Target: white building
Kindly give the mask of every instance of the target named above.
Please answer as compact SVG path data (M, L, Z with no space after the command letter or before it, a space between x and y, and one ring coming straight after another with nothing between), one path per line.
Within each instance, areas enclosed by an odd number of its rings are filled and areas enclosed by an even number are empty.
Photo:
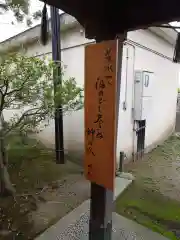
M124 46L123 56L122 76L120 94L119 117L118 131L117 158L119 157L119 152L123 151L130 159L137 148L137 136L135 130L134 122L138 109L142 102L137 106L139 100L135 83L135 70L151 72L149 85L151 88L148 93L151 98L147 101L143 100L144 112L146 121L145 140L145 148L151 148L168 137L174 130L176 114L177 89L178 85L179 65L172 62L172 60L177 32L171 29L151 28L146 30L139 30L128 33L128 39ZM62 62L67 65L66 76L75 77L78 84L83 86L84 82L84 46L95 41L85 39L83 29L74 18L66 14L61 14L62 30L62 40L61 44L62 50ZM83 110L72 113L64 117L64 133L65 149L82 157L84 149L84 121ZM40 44L38 40L40 32L40 27L39 25L5 41L0 44L0 50L17 46L21 43L25 45L28 43L27 54L29 56L35 55L39 57L44 55L51 56L51 40L45 47ZM49 146L54 146L54 121L38 136L42 141Z

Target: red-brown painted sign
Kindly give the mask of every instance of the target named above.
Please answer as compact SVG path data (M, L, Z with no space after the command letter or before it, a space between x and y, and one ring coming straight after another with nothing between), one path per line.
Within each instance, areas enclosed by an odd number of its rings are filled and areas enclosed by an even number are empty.
M115 169L116 163L116 139L117 125L116 121L117 117L116 107L117 93L117 48L118 44L117 40L113 40L95 44L89 45L85 48L85 175L88 180L111 190L114 190Z

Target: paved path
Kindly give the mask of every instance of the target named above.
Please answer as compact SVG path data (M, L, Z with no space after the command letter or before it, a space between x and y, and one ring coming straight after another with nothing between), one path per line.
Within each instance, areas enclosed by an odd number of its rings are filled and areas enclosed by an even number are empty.
M89 210L90 200L87 200L80 206L65 217L61 219L58 223L53 226L46 231L39 237L35 240L50 240L48 239L55 240L88 240L88 232L89 214ZM112 234L113 240L166 240L168 239L138 224L119 215L113 212L113 230Z
M88 234L89 216L90 200L87 200L78 207L61 219L54 225L48 229L42 234L34 240L50 240L48 239L55 240L88 240ZM151 239L158 240L168 240L160 235L138 224L119 215L113 212L113 231L112 235L114 240L153 240ZM121 178L116 178L115 190L115 194L114 198L116 199L116 197L123 192L132 181L127 179Z

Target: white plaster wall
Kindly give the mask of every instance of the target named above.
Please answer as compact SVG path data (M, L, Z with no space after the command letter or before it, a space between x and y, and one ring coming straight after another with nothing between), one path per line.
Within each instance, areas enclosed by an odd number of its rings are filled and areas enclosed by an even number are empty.
M156 77L154 86L152 107L149 110L149 115L147 121L146 142L146 146L150 145L154 142L161 138L166 131L174 125L176 108L176 100L178 81L179 66L151 52L139 47L135 47L127 45L129 52L129 59L127 64L126 57L126 48L124 48L122 75L119 111L118 137L117 150L117 158L120 151L124 151L128 156L131 156L133 148L133 121L132 117L133 99L133 74L134 68L137 69L153 71ZM76 78L77 83L82 86L84 85L84 47L85 43L93 42L84 38L84 33L77 27L76 29L70 30L62 35L62 61L67 67L65 77L71 76ZM71 113L64 117L64 131L65 149L83 152L84 146L84 114L82 109L80 111ZM173 54L173 46L153 34L149 31L141 30L128 33L128 39L143 45L160 53L172 58ZM49 146L54 146L54 121L52 121L50 125L38 136L43 142ZM46 46L44 47L38 44L28 49L27 54L28 56L45 54L51 58L51 42ZM127 87L127 108L125 112L122 107L125 99L126 73L128 78ZM128 71L126 68L128 63Z
M61 39L62 39L61 46L63 50L62 53L62 63L66 66L65 75L64 77L75 77L78 84L83 87L84 85L84 43L92 42L84 38L84 32L81 31L81 28L78 27L62 34ZM83 143L84 141L84 111L80 109L80 111L68 113L64 116L64 122L63 120L64 128L64 144L65 149L70 150L74 150L83 151L84 147ZM33 55L41 57L43 54L50 58L52 57L51 50L51 41L45 46L43 46L39 43L28 49L26 53L29 57ZM39 134L38 133L38 138L43 142L50 147L54 147L54 138L55 140L54 131L54 120L52 120L47 128Z
M149 48L149 51L144 48L136 46L134 50L131 46L124 47L121 82L120 102L119 111L118 139L117 144L117 159L120 151L124 151L127 157L131 158L133 150L136 150L137 141L135 132L133 132L133 118L134 96L134 83L133 70L145 70L154 72L155 77L152 94L152 102L150 107L148 110L148 115L146 121L146 126L145 147L147 148L163 140L173 131L176 117L176 104L178 80L179 69L179 65L152 52L151 50L158 52L170 58L172 58L174 50L173 46L168 43L164 40L153 34L151 31L140 30L128 33L128 39L142 45L147 48ZM128 78L127 87L127 108L125 112L123 109L123 103L125 96L125 91L126 73ZM126 62L126 47L129 51L129 58ZM128 66L126 71L127 64Z
M79 26L64 32L61 35L61 48L64 50L61 52L64 52L68 50L68 49L72 49L81 45L85 45L85 44L93 42L93 40L89 40L84 37L84 29ZM28 56L37 55L48 54L52 52L52 45L50 40L49 43L47 45L43 46L42 46L40 42L28 48L26 53ZM63 57L62 60L63 62Z
M145 70L154 72L155 77L152 94L152 102L150 107L148 110L148 115L146 121L146 126L145 147L147 148L165 139L173 130L175 125L177 93L179 69L179 65L173 63L169 60L149 50L152 50L168 57L172 59L174 51L174 47L164 40L147 30L140 30L128 33L128 39L144 46L145 48L136 45L134 50L128 46L130 58L126 64L125 61L125 47L124 50L124 54L123 58L120 101L119 112L119 126L118 131L117 154L117 158L120 151L124 151L127 157L131 158L133 149L136 149L136 135L133 131L133 118L132 109L134 106L133 96L134 84L134 80L132 77L133 70ZM127 107L126 111L123 110L122 105L125 88L126 73L128 77L127 92ZM134 68L133 65L133 58L135 52ZM128 63L128 71L125 70Z
M141 30L132 31L128 33L128 39L138 43L144 46L160 53L167 56L168 57L172 58L173 57L174 47L167 42L167 41L151 32L150 30L146 30L140 29Z
M133 116L132 112L134 96L134 70L135 58L135 54L136 48L128 44L125 44L123 50L123 56L121 74L121 84L120 97L119 110L118 123L117 144L117 161L119 156L120 151L121 151L125 152L128 157L132 154L133 148ZM122 108L125 102L126 108L126 109Z
M173 130L174 124L175 124L176 110L177 93L178 79L179 65L175 64L168 60L152 53L141 48L136 48L136 54L135 69L144 70L154 72L155 79L154 79L152 95L152 102L148 114L147 119L146 138L145 143L146 147L161 139L167 132Z

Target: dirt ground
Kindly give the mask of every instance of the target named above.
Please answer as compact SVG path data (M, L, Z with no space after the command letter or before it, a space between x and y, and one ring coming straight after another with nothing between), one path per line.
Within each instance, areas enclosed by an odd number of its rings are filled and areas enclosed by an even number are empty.
M0 206L1 215L0 218L0 239L8 239L6 240L15 239L32 239L57 221L84 201L89 198L89 183L84 178L81 173L75 172L77 173L71 173L66 175L63 179L51 182L43 187L37 188L36 191L31 192L22 194L17 194L15 199L10 198L2 200ZM74 167L72 163L68 163L70 166L70 168Z
M47 228L47 226L51 225L64 216L70 211L74 209L84 201L89 198L90 191L89 188L89 182L84 179L84 177L78 174L74 174L68 176L61 181L55 183L51 185L40 194L40 200L36 211L29 213L29 221L33 223L33 227L32 228L34 233L38 233L43 230Z
M24 145L19 138L15 137L15 139L11 139L11 145L8 152L9 158L9 171L12 182L16 189L16 193L14 197L8 197L0 198L0 240L21 240L33 239L42 232L84 201L89 198L89 182L85 180L82 171L82 167L70 161L68 157L66 157L66 164L62 165L55 162L55 152L45 148L42 144L29 139L27 145Z
M144 184L162 193L163 195L175 200L180 201L180 134L172 135L167 141L165 141L163 145L159 146L151 152L145 155L143 159L136 162L127 164L125 167L126 171L133 173L137 180L139 179L143 180Z
M54 153L45 148L42 150L42 145L34 147L34 142L28 143L28 147L24 146L20 146L20 142L16 140L12 142L12 147L9 151L9 169L12 181L16 188L17 192L15 198L0 198L0 239L4 240L21 239L32 239L61 218L84 201L89 198L90 188L88 181L85 180L82 174L82 167L68 160L66 165L56 165L54 158ZM176 135L169 138L163 145L159 146L151 152L145 155L143 159L136 162L127 164L125 170L133 173L136 178L136 183L143 183L143 193L146 187L152 191L159 192L164 196L180 202L180 136ZM127 199L133 200L131 189L124 202L119 200L119 213L123 213L127 206ZM139 191L139 197L137 200L138 205L143 198L139 186L135 190L135 192ZM174 204L174 213L176 213L177 204ZM158 196L159 202L161 207L161 197ZM154 200L152 205L152 206L158 201ZM19 145L22 151L18 151ZM146 206L143 211L147 209ZM134 215L131 217L134 219ZM147 195L145 191L145 196ZM142 204L137 206L142 206Z

